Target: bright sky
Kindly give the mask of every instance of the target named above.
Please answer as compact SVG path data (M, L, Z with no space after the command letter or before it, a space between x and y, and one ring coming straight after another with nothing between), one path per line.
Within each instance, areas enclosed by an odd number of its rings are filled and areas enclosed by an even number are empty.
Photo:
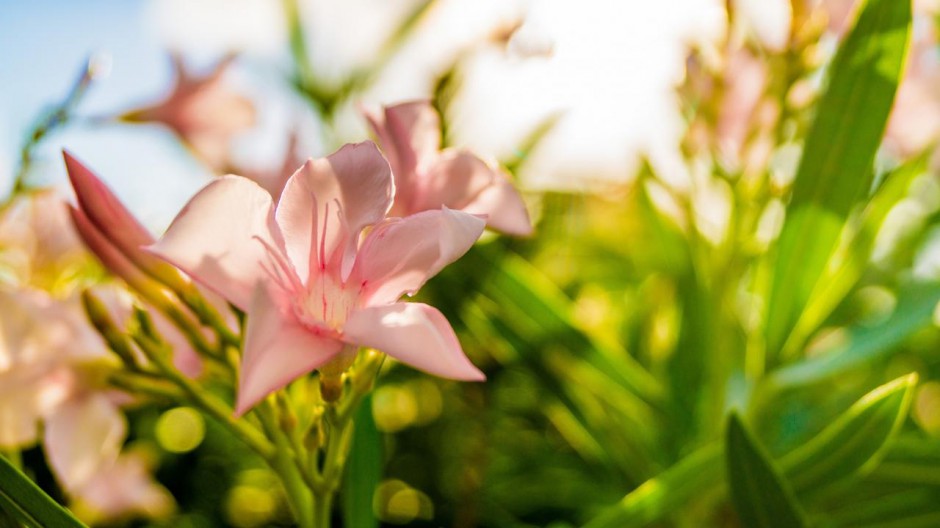
M560 111L563 119L543 150L535 154L522 176L527 187L580 187L586 179L622 180L628 177L641 148L666 166L673 164L676 138L681 128L671 90L683 74L685 42L721 32L724 18L718 0L675 0L667 3L630 0L441 0L362 102L376 104L427 96L431 81L459 50L466 50L497 25L529 16L509 48L536 53L534 57L491 50L478 52L466 70L466 88L455 116L454 128L459 141L489 156L505 157L538 121ZM152 100L165 91L171 75L164 47L180 48L204 62L230 50L243 50L249 64L266 64L261 73L274 77L284 64L283 21L272 0L35 0L3 3L0 18L0 160L14 158L26 129L45 105L63 97L88 52L105 51L112 55L112 74L96 85L81 108L84 115L110 115ZM64 145L98 171L148 224L159 229L209 176L159 127L108 126L101 128L77 128L52 138L40 151L43 173L51 182L65 179L57 151ZM414 0L350 0L342 2L308 1L305 7L315 68L331 78L367 62L390 30L388 23L408 11ZM292 107L273 103L285 94L274 91L275 82L255 82L252 88L262 105L262 129L238 144L239 150L278 152L284 126L292 120ZM349 139L365 139L365 127L351 106L338 125ZM8 184L11 162L3 161L0 179Z

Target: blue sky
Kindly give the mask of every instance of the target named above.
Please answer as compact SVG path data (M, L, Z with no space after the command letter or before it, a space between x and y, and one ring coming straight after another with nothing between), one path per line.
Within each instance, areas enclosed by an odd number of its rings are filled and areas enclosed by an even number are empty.
M146 0L35 0L27 1L0 0L0 158L4 162L2 188L6 189L25 134L43 109L66 95L89 53L104 52L111 56L111 73L94 85L79 108L81 116L111 115L150 101L164 93L171 81L171 70L167 56L154 31L144 18ZM146 223L158 228L169 220L177 207L197 188L206 181L201 169L187 157L169 134L157 127L104 126L99 128L74 127L51 137L39 151L36 178L58 184L64 181L64 171L58 153L61 148L68 148L92 167L138 212Z

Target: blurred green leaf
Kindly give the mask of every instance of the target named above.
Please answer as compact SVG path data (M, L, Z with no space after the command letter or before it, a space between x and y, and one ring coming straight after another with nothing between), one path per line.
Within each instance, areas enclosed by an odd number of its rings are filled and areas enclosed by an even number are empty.
M352 445L349 453L345 477L343 481L343 508L344 526L348 528L376 528L379 524L373 512L373 504L374 494L382 477L383 459L381 436L376 427L372 411L372 398L368 395L360 405L355 418Z
M806 138L804 150L797 172L784 226L779 239L774 274L768 306L766 329L769 353L774 354L782 349L833 252L850 212L870 189L873 159L883 133L901 74L907 48L911 22L911 2L907 0L869 0L862 5L857 21L841 46L830 68L827 88L817 107L817 114Z
M584 525L584 528L625 528L645 526L681 508L691 498L722 483L724 475L720 468L723 454L721 444L715 443L702 448L685 458L656 477L649 480L627 495L616 505L604 511Z
M835 483L846 477L872 469L879 461L889 440L896 434L907 415L918 376L913 373L881 386L867 394L810 441L784 456L780 462L798 495L808 494L819 488Z
M729 484L732 498L743 525L752 528L794 528L806 525L803 512L788 484L764 450L746 429L737 414L732 413L729 419L726 436L726 458Z
M66 509L51 498L32 481L17 469L4 457L0 455L0 506L10 514L31 528L55 528L86 527L76 518Z
M871 469L877 465L903 421L908 411L917 377L911 374L881 386L865 395L827 427L805 444L778 459L778 465L798 497L806 498L824 488L838 485L845 477ZM722 493L725 488L724 474L720 469L723 453L720 445L712 444L697 451L629 493L617 504L606 509L586 524L584 528L625 528L646 526L688 507L690 501L706 492ZM922 450L926 456L932 456L940 466L940 450Z
M769 389L776 390L819 382L850 370L884 359L898 345L915 332L931 322L935 308L940 300L940 284L914 282L901 287L897 294L897 303L893 312L885 321L872 326L857 326L847 330L847 335L833 348L820 353L811 358L772 372L765 380Z
M926 171L927 157L922 156L904 164L888 173L868 204L842 239L836 252L813 291L787 343L787 347L799 347L825 320L851 290L862 276L870 260L878 232L888 214L897 203L906 197L908 189L915 178ZM796 351L785 350L783 355L792 355Z

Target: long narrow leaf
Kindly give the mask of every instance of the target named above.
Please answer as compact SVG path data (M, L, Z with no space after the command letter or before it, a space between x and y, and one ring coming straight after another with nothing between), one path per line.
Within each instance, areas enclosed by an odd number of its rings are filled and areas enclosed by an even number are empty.
M816 117L809 131L796 177L784 227L779 240L775 272L772 284L766 330L769 349L774 354L782 348L832 255L849 214L871 187L873 159L883 133L901 74L907 50L911 23L911 0L868 0L862 7L856 23L839 50L830 68L828 86L819 103Z
M758 528L797 528L806 525L803 512L786 480L782 476L770 458L746 429L736 414L731 414L726 435L726 458L731 495L743 526Z
M50 497L33 482L17 469L4 457L0 456L0 503L5 510L26 525L32 528L84 528L85 526L66 509L60 505Z
M842 340L835 348L825 351L814 357L774 371L768 377L766 383L775 389L787 388L819 382L848 371L884 359L898 345L918 330L930 324L936 306L940 300L940 284L930 283L911 283L900 288L895 309L886 320L873 326L861 326L849 329L846 339Z
M689 499L705 490L721 484L723 480L721 466L723 453L720 443L711 444L688 456L656 477L646 482L626 496L620 502L589 521L583 528L624 528L645 526L660 519L684 505Z
M373 498L382 474L382 452L381 437L376 427L372 413L371 397L366 397L356 414L351 451L348 460L343 491L343 509L344 525L348 528L378 528L378 522L373 512Z
M889 440L894 437L907 415L917 378L916 374L911 374L881 386L866 395L809 442L781 458L781 464L798 493L807 493L815 489L835 483L848 476L873 468L882 455Z

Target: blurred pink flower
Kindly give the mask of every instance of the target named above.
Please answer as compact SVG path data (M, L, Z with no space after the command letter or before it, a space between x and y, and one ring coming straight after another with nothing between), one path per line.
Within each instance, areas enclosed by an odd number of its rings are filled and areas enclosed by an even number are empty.
M916 155L929 147L934 147L940 138L940 56L937 52L937 37L931 20L927 24L917 25L906 71L898 90L885 135L885 145L901 158Z
M79 497L81 511L93 519L114 520L135 516L158 518L169 514L174 508L175 503L173 498L165 488L154 481L144 457L140 453L129 452L121 454L109 465L100 469L85 482Z
M122 120L132 122L159 122L172 129L195 154L217 172L224 172L227 168L231 140L237 134L252 126L255 121L255 107L249 99L230 90L223 82L225 74L234 59L230 56L219 62L206 76L196 76L188 71L181 57L173 54L172 59L176 77L176 83L172 92L162 101L155 105L132 111L121 116Z
M76 307L63 301L57 301L41 291L2 288L0 292L0 405L0 448L22 448L35 443L38 437L40 422L74 393L76 380L71 367L77 362L107 355L99 340L84 323L80 313L69 309Z
M276 206L268 193L246 178L228 175L206 186L184 208L152 250L246 311L248 318L236 413L244 413L262 398L308 372L348 358L359 347L372 347L428 373L455 379L482 380L485 376L467 360L450 325L439 311L425 304L396 302L404 293L414 293L426 280L467 251L482 233L484 221L475 216L445 208L401 218L384 218L392 203L393 184L389 165L372 142L347 145L325 159L310 160L290 178Z
M71 281L86 268L91 262L64 209L62 200L51 188L20 196L0 217L0 266L5 274L17 284L59 293L67 293Z
M392 168L395 182L395 200L389 215L404 216L423 211L439 209L444 206L474 214L487 215L487 225L495 230L514 235L530 235L532 226L523 200L505 173L491 166L469 151L450 149L440 150L441 131L438 113L428 101L416 101L386 107L383 114L364 112L367 117Z
M108 389L101 373L113 367L114 358L106 349L101 339L86 322L78 302L73 298L58 301L41 292L29 290L0 290L0 384L0 448L20 449L35 444L42 433L43 446L53 474L70 498L82 500L87 492L101 487L98 480L115 466L126 436L126 422L120 408L128 396ZM126 499L121 513L112 508L107 514L122 515L148 506L143 503L132 504Z
M740 165L743 150L754 125L755 111L767 87L769 74L767 64L745 49L739 49L729 55L724 76L726 83L725 90L722 96L716 133L718 145L721 154L735 165Z

